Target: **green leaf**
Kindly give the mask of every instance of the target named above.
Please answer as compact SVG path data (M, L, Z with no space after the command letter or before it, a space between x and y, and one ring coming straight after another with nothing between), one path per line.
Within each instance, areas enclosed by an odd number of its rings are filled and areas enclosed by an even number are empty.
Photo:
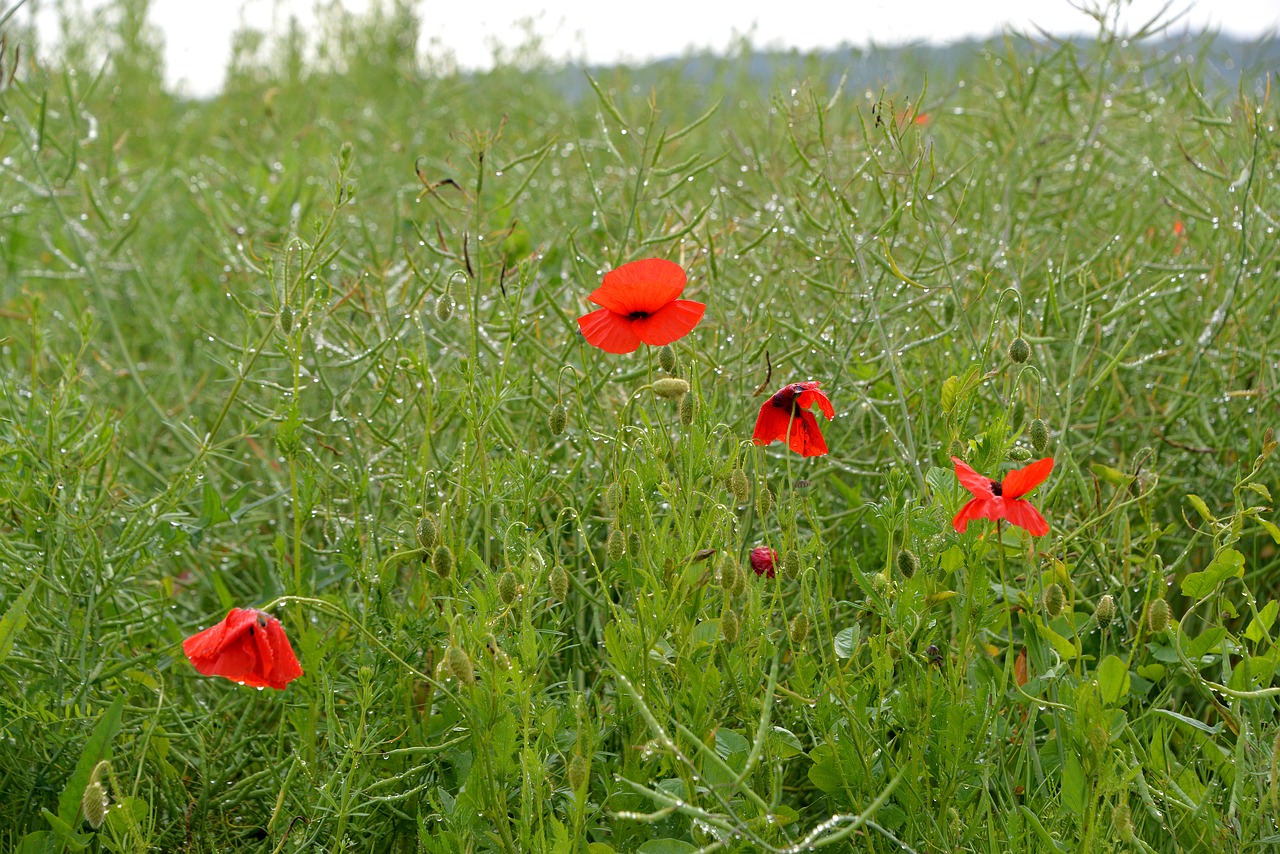
M1227 548L1220 551L1204 571L1189 574L1182 580L1181 589L1183 595L1196 600L1208 595L1221 583L1228 578L1244 576L1244 555L1234 548Z
M844 777L840 770L838 759L834 748L828 744L820 744L809 753L809 758L813 763L808 772L808 778L819 790L829 795L842 791L844 787Z
M1217 648L1221 643L1227 632L1225 627L1218 626L1207 630L1183 645L1183 650L1186 657L1194 663Z
M1130 685L1130 675L1124 661L1115 655L1108 655L1101 663L1097 670L1098 685L1104 703L1108 705L1119 705L1129 693Z
M118 697L101 716L85 745L75 769L59 798L58 818L66 825L73 826L79 811L84 791L88 784L93 768L101 761L110 757L111 745L120 727L125 700L123 695Z
M1197 495L1192 494L1187 494L1187 499L1193 506L1205 522L1214 522L1215 518L1211 513L1205 502Z
M1216 735L1223 727L1222 721L1212 726L1211 726L1193 718L1188 717L1165 709L1156 707L1149 711L1167 716L1179 722L1211 735Z
M1277 544L1280 544L1280 527L1269 521L1258 517L1256 520L1270 535Z
M1262 641L1274 624L1280 608L1280 604L1275 600L1270 600L1257 614L1251 621L1245 632L1245 638L1256 643Z
M1076 649L1071 641L1056 632L1037 617L1036 622L1036 627L1041 637L1048 641L1063 660L1073 660L1077 655Z
M1137 675L1147 680L1154 682L1158 681L1163 678L1166 672L1166 668L1163 664L1155 663L1140 666L1136 669Z
M689 854L697 849L692 844L678 839L666 838L650 840L644 843L636 849L637 854Z
M5 660L15 644L17 636L25 626L27 622L27 609L34 594L35 589L39 581L39 577L33 577L23 590L0 618L0 664Z
M834 649L835 653L838 658L846 659L851 657L858 646L859 638L859 633L858 626L854 625L840 631L834 638Z
M774 742L781 758L789 758L804 753L803 745L793 732L780 726L775 725L772 730Z
M608 844L600 842L593 842L588 844L587 849L588 854L616 854L616 850Z
M1090 467L1093 473L1100 479L1112 486L1118 487L1122 487L1128 484L1132 477L1117 469L1097 463L1093 463Z
M940 566L944 574L956 571L964 566L964 551L958 546L953 545L944 551L940 557Z
M1061 802L1065 807L1078 816L1083 816L1087 798L1087 783L1081 763L1075 753L1068 753L1064 764L1062 777Z

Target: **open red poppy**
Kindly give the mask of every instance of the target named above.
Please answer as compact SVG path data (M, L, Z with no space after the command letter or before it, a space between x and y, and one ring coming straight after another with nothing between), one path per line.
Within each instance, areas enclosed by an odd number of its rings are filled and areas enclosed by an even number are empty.
M224 620L184 640L183 651L199 673L211 676L221 676L252 687L269 687L282 690L303 672L279 620L259 610L233 608Z
M960 459L951 457L960 483L975 496L962 507L953 520L955 530L963 534L970 520L984 518L995 520L1006 518L1013 524L1025 529L1034 536L1045 536L1049 531L1049 525L1036 508L1021 497L1042 483L1053 469L1053 458L1045 458L1020 469L1009 472L1002 481L994 481L980 474Z
M705 304L677 298L687 282L685 271L677 264L666 259L652 258L630 262L605 274L601 286L589 295L589 301L603 307L578 318L579 328L589 344L611 353L622 354L634 352L642 343L657 346L669 344L685 336L699 323L705 312Z
M776 440L786 441L792 450L804 456L818 456L828 454L828 449L820 430L815 416L809 409L815 403L828 419L834 418L834 408L825 394L819 390L820 382L801 382L785 386L766 401L761 407L753 434L753 442L758 445L767 445Z

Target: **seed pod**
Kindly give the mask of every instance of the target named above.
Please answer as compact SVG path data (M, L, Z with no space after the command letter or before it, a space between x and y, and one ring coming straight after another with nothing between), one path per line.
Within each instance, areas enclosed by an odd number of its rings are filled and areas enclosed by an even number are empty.
M569 575L563 566L558 565L552 571L549 578L549 586L552 597L557 601L563 602L567 598L570 585L570 580Z
M567 428L568 418L567 407L562 403L556 403L549 412L547 421L549 430L555 437L563 434Z
M294 317L292 309L287 304L281 307L278 317L279 329L286 335L290 333L293 326L293 321Z
M575 753L568 764L567 773L567 780L571 788L575 793L583 791L589 780L589 766L587 761L580 753Z
M810 628L810 617L803 611L795 615L791 621L789 627L789 636L792 646L798 646L803 645L808 635Z
M1066 605L1066 597L1062 587L1056 582L1050 584L1044 591L1042 595L1042 603L1049 618L1055 618L1061 615Z
M773 494L765 482L761 482L757 488L756 499L756 504L757 514L762 517L767 516L774 506L774 498Z
M419 520L415 528L415 537L420 548L427 552L434 548L437 538L437 528L435 520L429 515L424 514Z
M616 512L622 503L623 497L623 488L619 482L613 481L606 490L604 498L604 502L607 510L611 512Z
M497 586L499 597L503 604L509 606L518 598L518 582L514 572L508 570L502 574L499 578Z
M726 609L723 613L721 619L721 633L724 640L727 644L731 645L736 643L740 635L741 627L740 620L736 612L730 609Z
M455 301L452 295L446 292L437 298L435 306L435 315L437 320L441 323L447 323L451 318L453 314L455 306Z
M682 425L686 427L691 426L697 415L699 408L699 403L698 398L695 392L689 391L682 396L679 403L679 419Z
M454 556L450 548L444 544L437 546L432 556L432 567L437 576L442 579L446 579L450 577L454 569Z
M1096 604L1094 613L1095 621L1099 627L1105 627L1110 624L1115 614L1115 600L1111 594L1104 594Z
M796 580L799 576L803 568L800 553L795 549L789 549L784 556L782 562L782 573L785 579L792 581Z
M471 685L475 683L474 667L470 658L464 650L457 646L451 644L445 651L444 661L448 673L461 684Z
M627 540L627 552L634 558L638 558L641 554L643 543L640 535L637 531L633 530L629 532Z
M1011 361L1017 364L1022 364L1026 362L1030 355L1030 348L1028 343L1023 337L1019 336L1010 343L1008 350L1008 355Z
M621 560L625 553L625 537L621 530L615 529L608 535L606 549L609 560L615 562Z
M1042 419L1036 418L1031 423L1029 429L1030 438L1033 449L1038 453L1044 453L1048 447L1049 443L1049 432L1045 423Z
M745 471L740 468L735 468L731 473L728 480L728 488L739 504L743 504L747 502L750 496L750 486Z
M673 348L670 344L659 347L657 352L659 365L662 370L670 375L676 373L677 363L676 356Z
M1170 623L1170 609L1166 600L1160 598L1149 603L1147 617L1149 631L1153 634L1163 633L1168 627Z
M653 382L652 387L655 394L659 397L666 399L673 399L680 398L689 392L690 386L686 380L670 377L664 377Z
M1030 459L1031 455L1031 451L1025 447L1019 446L1014 446L1009 450L1008 455L1009 459L1016 462L1023 462Z
M897 569L904 579L909 579L913 577L919 569L920 565L918 557L911 551L907 549L903 549L898 552L896 560Z

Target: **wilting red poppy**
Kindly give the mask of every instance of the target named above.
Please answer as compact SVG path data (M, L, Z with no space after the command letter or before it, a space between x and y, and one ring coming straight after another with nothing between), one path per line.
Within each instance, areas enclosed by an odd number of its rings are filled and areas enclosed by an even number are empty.
M775 577L775 566L778 559L778 553L771 548L764 546L753 548L750 554L750 561L753 569L758 576L765 575L770 578Z
M772 396L761 407L753 434L753 442L758 445L767 445L776 440L786 441L792 450L804 456L818 456L828 454L828 449L820 430L816 418L809 408L816 403L828 420L834 417L834 408L825 394L819 390L820 382L802 382L787 385Z
M994 520L1006 518L1013 524L1025 529L1035 536L1043 536L1049 532L1049 525L1035 507L1020 497L1042 483L1053 469L1053 458L1045 458L1023 468L1009 472L1002 481L994 481L980 474L960 459L952 457L957 477L962 485L976 497L963 506L953 519L953 526L957 532L963 533L971 519L986 518Z
M678 264L665 259L651 258L628 263L605 274L601 286L589 295L589 301L603 307L578 318L579 328L589 344L611 353L624 354L634 352L642 343L657 346L669 344L685 336L699 323L705 312L705 305L694 301L677 299L686 284L686 274Z
M221 676L249 686L284 689L289 682L304 674L278 618L257 610L233 608L224 620L184 640L183 651L199 673L211 676Z

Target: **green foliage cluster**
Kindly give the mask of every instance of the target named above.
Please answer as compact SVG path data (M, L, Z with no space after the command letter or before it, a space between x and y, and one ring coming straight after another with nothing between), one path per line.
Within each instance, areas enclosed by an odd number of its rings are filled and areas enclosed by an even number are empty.
M1263 850L1277 845L1277 529L1270 489L1280 350L1276 106L1260 91L1205 95L1204 44L1159 47L1144 34L1083 44L1017 40L988 45L945 80L908 65L876 91L850 91L831 62L815 56L764 93L740 57L713 64L708 80L688 80L678 67L599 70L572 96L530 48L489 74L461 75L422 59L412 6L400 2L360 18L333 12L317 43L241 35L224 94L203 103L168 96L137 3L124 3L97 34L69 31L60 60L34 55L19 30L6 31L0 108L0 846L17 851L288 850L643 852L806 850L1119 851ZM605 269L648 255L681 262L707 317L669 352L612 357L585 346L574 323ZM280 693L197 676L179 642L234 608L273 602L307 673ZM1054 455L1054 476L1031 497L1053 526L1044 539L983 521L958 536L949 521L966 497L949 467L955 453L992 476L1035 455ZM837 403L826 457L806 460L748 441L762 390L813 378ZM659 361L692 388L681 401L652 394ZM777 577L757 577L747 557L759 545L779 551Z

